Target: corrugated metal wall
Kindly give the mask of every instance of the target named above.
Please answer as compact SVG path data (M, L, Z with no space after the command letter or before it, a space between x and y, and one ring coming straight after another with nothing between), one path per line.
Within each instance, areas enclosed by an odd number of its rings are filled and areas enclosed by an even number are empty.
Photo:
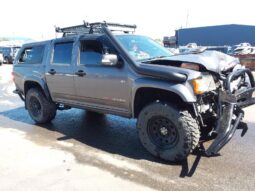
M192 28L180 29L176 31L177 43L177 45L183 46L189 43L196 43L201 46L214 46L235 45L244 42L248 42L252 44L253 45L255 45L255 26L243 25L221 25L219 26L212 26L206 27Z

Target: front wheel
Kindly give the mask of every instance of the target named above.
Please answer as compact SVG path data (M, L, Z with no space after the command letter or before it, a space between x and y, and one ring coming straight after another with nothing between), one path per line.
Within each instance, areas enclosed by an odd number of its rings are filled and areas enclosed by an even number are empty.
M38 88L32 88L30 89L29 89L26 95L25 102L26 102L26 106L28 110L29 114L34 121L41 124L49 122L55 118L56 114L56 104L46 98L42 91Z
M198 144L200 136L200 133L198 124L188 111L179 109L173 105L156 102L158 103L153 103L145 107L140 113L137 121L137 125L141 142L146 149L153 155L165 160L172 161L180 161L186 158L195 148Z

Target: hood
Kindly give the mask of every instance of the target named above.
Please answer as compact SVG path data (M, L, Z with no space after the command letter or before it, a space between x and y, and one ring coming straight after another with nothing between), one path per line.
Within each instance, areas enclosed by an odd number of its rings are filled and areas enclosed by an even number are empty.
M227 70L232 68L236 65L239 64L239 59L217 51L203 51L205 52L194 54L183 54L175 55L166 59L166 60L173 61L177 61L191 63L196 63L202 65L209 71L220 73Z

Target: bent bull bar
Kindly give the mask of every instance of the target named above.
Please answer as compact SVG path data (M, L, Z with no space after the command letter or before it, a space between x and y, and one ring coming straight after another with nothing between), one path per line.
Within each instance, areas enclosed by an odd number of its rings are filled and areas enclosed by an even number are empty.
M242 128L243 130L242 136L246 130L247 132L248 126L244 123L240 123L244 115L244 111L241 109L255 104L255 97L252 97L255 90L255 84L253 75L249 69L241 69L231 73L226 80L225 87L227 91L219 91L219 113L220 118L218 122L217 132L217 136L214 141L209 147L206 151L206 156L212 156L216 154L230 141L234 134L237 128ZM237 94L232 94L231 91L230 85L232 81L242 76L245 78L246 74L250 80L251 88L248 89Z

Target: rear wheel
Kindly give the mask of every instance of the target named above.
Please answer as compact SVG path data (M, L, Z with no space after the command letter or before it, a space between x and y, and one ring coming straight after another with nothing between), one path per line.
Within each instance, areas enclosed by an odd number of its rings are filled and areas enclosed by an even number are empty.
M46 98L42 91L38 88L32 88L28 90L25 100L26 104L29 114L33 120L37 123L45 123L49 122L55 118L56 114L56 104Z
M181 110L176 107L169 104L165 104L158 102L160 103L153 103L145 107L140 113L137 121L137 125L141 142L146 149L153 155L165 160L172 161L179 161L185 159L195 148L198 144L200 136L200 133L198 124L196 121L187 110Z

